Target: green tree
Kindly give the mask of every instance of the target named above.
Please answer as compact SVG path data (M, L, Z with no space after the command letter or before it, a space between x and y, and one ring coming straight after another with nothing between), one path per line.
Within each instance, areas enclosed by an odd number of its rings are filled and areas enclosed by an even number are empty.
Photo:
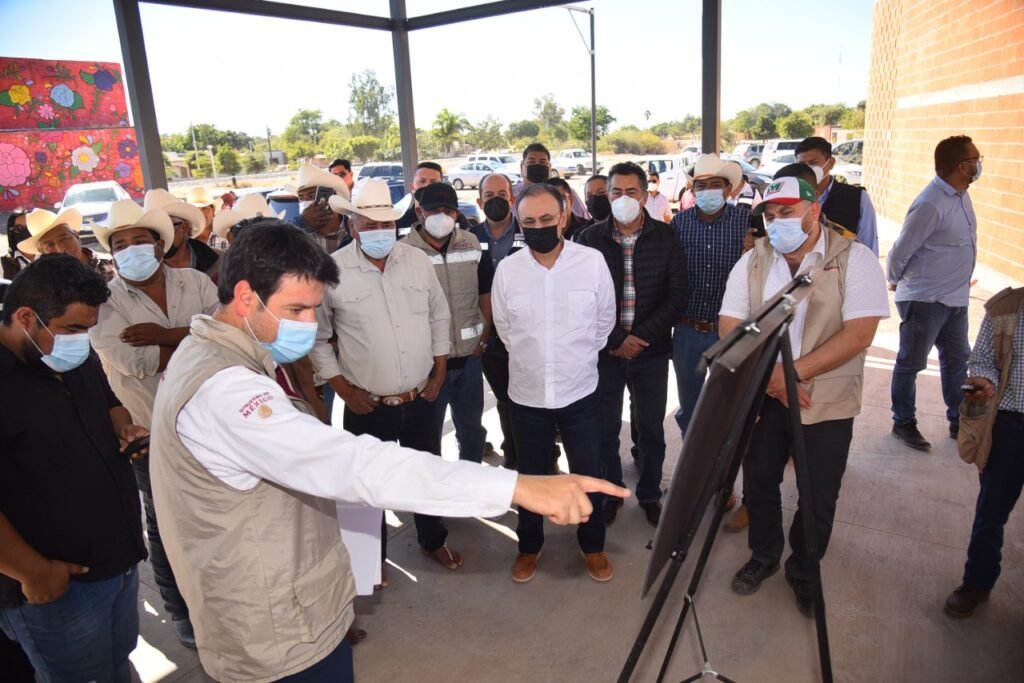
M591 122L591 111L589 107L580 106L572 108L570 119L567 125L568 133L575 139L583 141L589 140L591 136L590 126ZM604 105L598 105L595 111L595 126L598 138L605 136L611 124L616 120Z
M217 169L219 174L228 175L234 175L239 173L242 169L238 155L229 145L221 145L216 152Z
M541 128L552 130L563 123L565 114L565 110L557 102L552 94L546 94L534 100L534 111L535 117Z
M748 133L748 137L765 140L780 136L778 135L776 119L769 115L763 114L757 117Z
M855 108L847 111L840 122L842 128L850 130L862 130L865 126L865 110L862 108Z
M441 145L444 150L450 152L452 149L456 140L460 139L462 132L470 127L470 125L466 118L460 113L454 113L444 107L437 115L434 121L433 130L435 137Z
M293 144L299 142L304 142L318 149L323 126L323 116L320 110L299 109L291 118L289 123L284 132L283 136L286 144Z
M171 151L183 153L189 149L191 145L191 141L186 139L186 135L181 133L174 133L170 134L164 134L160 135L161 147L164 151Z
M244 169L247 174L254 174L263 173L266 169L266 163L264 155L261 153L251 153L246 155L243 160L244 165Z
M793 112L777 120L777 126L780 137L794 139L807 137L813 134L814 127L810 118L805 112Z
M507 128L507 137L510 139L522 139L526 138L535 139L540 135L540 127L536 121L530 120L522 120L510 123Z
M489 116L475 126L471 126L465 137L466 142L479 150L483 151L501 148L505 145L505 137L501 130L501 122L492 116Z
M814 126L826 125L837 126L849 109L844 104L838 103L836 104L817 104L811 105L802 110L807 115Z
M349 120L356 128L353 132L357 134L383 137L394 119L391 107L392 92L379 82L375 71L368 69L359 74L353 74L349 84L350 91L349 102L351 111Z
M346 158L352 156L352 148L350 142L351 136L347 128L342 126L333 128L324 133L321 139L321 147L325 155L330 159L339 158Z
M348 141L352 150L353 156L364 162L371 160L376 151L381 147L381 139L371 136L355 136Z

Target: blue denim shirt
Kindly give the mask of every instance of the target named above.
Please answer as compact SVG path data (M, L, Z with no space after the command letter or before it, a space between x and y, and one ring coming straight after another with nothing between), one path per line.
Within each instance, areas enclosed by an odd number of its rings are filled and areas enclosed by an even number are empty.
M968 306L970 283L977 257L977 222L971 200L966 189L959 193L943 179L936 177L917 197L907 212L903 227L888 256L887 277L890 283L897 283L895 301L938 302L951 307Z

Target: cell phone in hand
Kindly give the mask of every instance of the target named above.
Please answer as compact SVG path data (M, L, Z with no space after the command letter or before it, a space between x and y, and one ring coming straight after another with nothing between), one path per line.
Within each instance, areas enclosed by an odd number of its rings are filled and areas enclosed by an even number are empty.
M125 450L123 455L128 458L131 459L149 447L150 438L147 436L135 440L128 445Z
M317 188L316 194L314 199L314 203L326 211L329 210L328 202L328 198L336 194L335 190L331 188L321 186Z
M763 215L757 215L751 214L749 224L750 228L754 229L753 236L759 238L763 237L767 234L766 232Z
M965 384L961 386L961 391L965 393L971 394L980 390L982 388L973 384Z

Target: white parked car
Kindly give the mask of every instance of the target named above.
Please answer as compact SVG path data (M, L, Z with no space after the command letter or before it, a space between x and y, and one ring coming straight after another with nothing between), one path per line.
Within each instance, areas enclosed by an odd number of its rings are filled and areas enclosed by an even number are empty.
M103 181L99 182L77 184L70 187L61 203L56 205L56 209L75 208L83 215L83 225L79 236L84 240L92 237L92 224L106 220L110 204L115 201L132 198L117 181Z
M854 185L865 186L863 170L863 139L854 139L833 146L833 155L836 159L836 165L832 172L833 176L842 181Z
M658 173L660 181L659 191L671 201L678 201L687 188L687 178L686 169L693 164L682 154L676 155L663 155L643 157L634 161L649 173L653 171Z
M793 152L774 157L776 158L770 161L763 160L761 164L757 169L758 173L769 176L773 176L779 170L785 166L797 162L796 155Z
M760 159L761 163L759 166L776 159L777 157L785 155L795 155L795 149L803 139L788 139L784 140L777 139L765 141Z
M448 180L455 190L460 190L467 188L477 188L484 177L493 173L505 173L514 184L522 179L519 173L512 173L506 168L487 162L468 162L448 172Z
M552 159L552 176L569 178L573 175L584 175L594 173L591 153L581 149L577 148L559 151ZM602 166L599 161L597 172L601 170Z

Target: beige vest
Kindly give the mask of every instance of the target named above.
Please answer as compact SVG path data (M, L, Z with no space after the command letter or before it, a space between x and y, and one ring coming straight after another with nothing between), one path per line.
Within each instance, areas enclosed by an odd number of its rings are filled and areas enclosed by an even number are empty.
M825 229L825 255L823 269L815 278L806 313L802 342L802 354L808 354L843 329L842 306L845 294L845 281L850 249L853 241ZM801 410L802 424L809 424L854 417L860 413L866 351L862 351L842 365L811 379L804 387L811 396L812 407ZM775 252L767 238L756 241L755 250L748 264L748 281L751 311L760 307L764 301L764 287Z
M451 314L450 327L450 338L452 342L450 357L464 357L473 354L479 344L483 329L483 316L479 308L478 268L482 253L478 239L470 232L457 228L452 232L446 253L441 253L428 244L421 235L417 225L404 239L409 245L421 249L430 257L447 300Z
M150 463L154 498L165 547L195 629L200 660L207 673L218 681L268 682L307 669L337 648L352 622L355 591L348 555L341 541L334 502L302 494L262 480L252 491L236 491L209 473L180 441L175 427L178 414L205 381L220 370L236 366L274 378L274 365L269 352L242 331L202 315L192 321L191 333L176 350L158 390L153 413ZM293 401L303 412L311 412L303 401ZM281 453L283 467L289 454Z

